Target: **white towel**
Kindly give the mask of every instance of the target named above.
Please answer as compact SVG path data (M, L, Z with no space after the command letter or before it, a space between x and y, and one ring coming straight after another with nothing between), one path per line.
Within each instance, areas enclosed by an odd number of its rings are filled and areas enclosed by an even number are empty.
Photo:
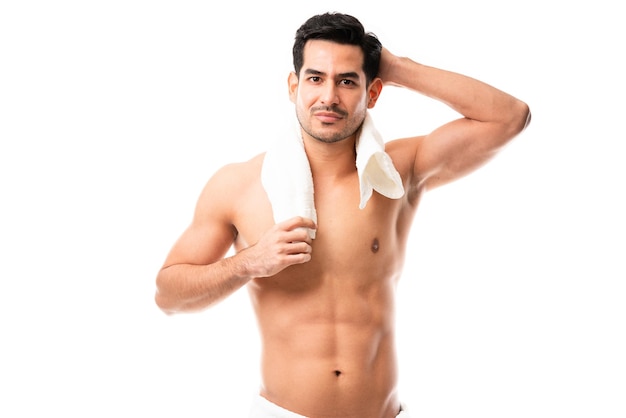
M280 222L295 216L303 216L318 222L314 202L314 187L309 162L305 151L300 126L296 119L292 132L283 136L266 153L263 164L261 178L263 186L271 203L275 222ZM367 113L356 142L356 164L360 185L360 210L365 207L374 190L389 198L398 199L404 195L402 180L391 159L385 151L385 145L368 112ZM315 230L309 230L310 237L315 239Z

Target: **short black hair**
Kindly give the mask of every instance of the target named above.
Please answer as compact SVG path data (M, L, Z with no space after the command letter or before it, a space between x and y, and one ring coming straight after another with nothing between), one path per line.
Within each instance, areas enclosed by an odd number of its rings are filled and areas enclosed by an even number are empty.
M303 54L306 41L314 39L326 40L338 43L359 46L363 52L364 60L362 68L365 74L367 85L377 76L379 69L382 45L378 38L372 32L366 32L360 21L351 15L334 12L328 12L323 14L316 15L310 18L297 30L293 47L293 63L295 72L298 77L303 64Z

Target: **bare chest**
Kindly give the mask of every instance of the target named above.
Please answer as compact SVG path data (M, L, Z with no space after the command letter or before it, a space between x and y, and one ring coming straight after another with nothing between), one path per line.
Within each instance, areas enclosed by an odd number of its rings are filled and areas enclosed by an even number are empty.
M320 276L325 274L362 276L366 273L377 273L385 276L391 274L403 260L405 236L398 233L404 209L402 200L391 200L374 192L364 209L359 209L360 192L357 175L343 182L317 184L314 195L318 226L313 246L312 261L305 271ZM263 233L274 224L272 208L260 182L249 187L240 197L236 207L234 221L238 234L236 242L236 249L241 250L257 242Z

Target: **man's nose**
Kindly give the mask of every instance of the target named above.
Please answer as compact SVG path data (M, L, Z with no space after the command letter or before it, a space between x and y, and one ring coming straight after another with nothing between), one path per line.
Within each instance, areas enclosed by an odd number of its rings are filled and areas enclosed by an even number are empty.
M322 94L320 98L321 103L328 106L338 104L339 102L339 98L337 92L337 86L335 82L325 83Z

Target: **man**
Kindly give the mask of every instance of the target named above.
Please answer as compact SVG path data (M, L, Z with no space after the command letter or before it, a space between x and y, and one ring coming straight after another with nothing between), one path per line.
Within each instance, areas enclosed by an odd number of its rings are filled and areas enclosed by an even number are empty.
M223 166L207 183L198 200L193 221L173 247L157 277L156 304L167 313L199 311L211 306L246 285L259 323L262 345L262 386L251 416L388 418L406 415L397 396L397 372L394 342L394 291L401 273L410 226L423 193L464 176L488 161L496 152L525 128L531 116L527 104L493 87L466 76L430 67L392 54L352 16L336 13L313 16L298 29L293 51L295 71L288 76L289 98L294 103L302 141L314 186L314 211L317 221L306 215L275 220L277 208L272 206L262 175L266 153L245 162ZM391 177L397 172L403 193L392 198L374 192L360 208L360 177L356 162L360 131L385 86L403 87L445 103L463 116L426 135L386 142L384 150L392 162ZM233 256L225 256L232 245L236 251Z

